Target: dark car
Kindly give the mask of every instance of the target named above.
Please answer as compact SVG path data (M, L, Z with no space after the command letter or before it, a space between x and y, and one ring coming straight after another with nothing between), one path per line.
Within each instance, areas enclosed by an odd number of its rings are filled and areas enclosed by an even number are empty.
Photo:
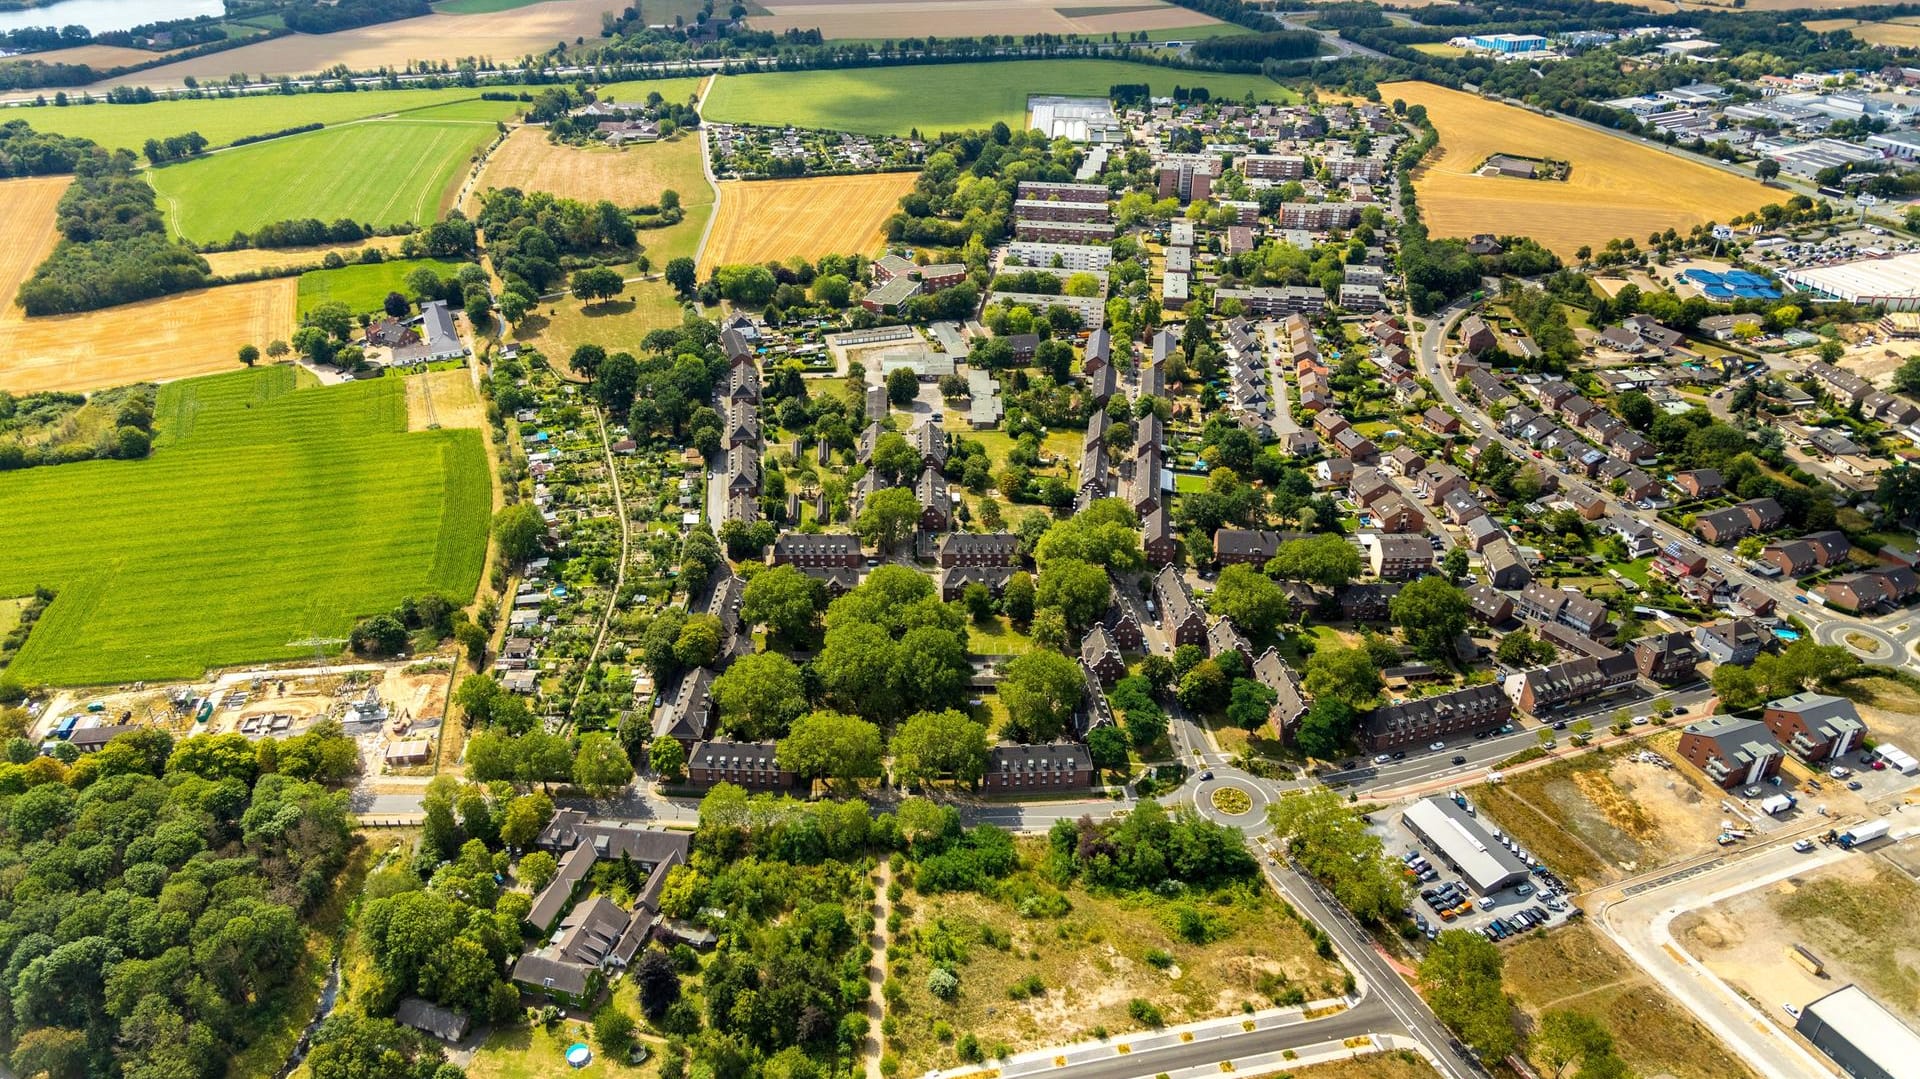
M1456 755L1451 759L1451 763L1456 766L1461 765L1465 765L1467 762L1467 758L1463 755Z

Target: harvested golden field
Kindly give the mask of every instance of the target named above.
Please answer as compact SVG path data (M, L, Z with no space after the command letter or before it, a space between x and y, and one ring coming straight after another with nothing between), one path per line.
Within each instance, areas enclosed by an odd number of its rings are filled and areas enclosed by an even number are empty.
M638 144L620 149L599 145L583 147L548 142L545 127L524 126L514 129L505 141L489 156L466 204L469 214L477 211L479 191L512 187L587 201L605 199L623 207L653 204L665 189L675 189L685 201L695 201L706 181L701 171L698 134L681 135L664 143Z
M819 29L826 39L867 39L924 35L963 36L986 34L1097 34L1181 28L1217 24L1219 20L1156 0L1109 0L1099 3L1052 0L815 0L811 2L762 4L771 13L747 19L755 29L779 32L789 29Z
M1780 198L1754 180L1744 179L1628 139L1424 82L1403 82L1380 86L1382 97L1424 105L1440 136L1440 144L1415 176L1415 189L1425 221L1435 236L1464 236L1483 232L1529 235L1567 259L1582 245L1601 246L1609 239L1630 236L1641 239L1653 231L1674 228L1684 233L1695 225L1749 211ZM1474 171L1495 152L1569 161L1573 170L1565 182L1478 176Z
M702 271L713 266L734 263L755 263L797 256L811 260L830 253L872 253L883 246L882 224L897 208L898 200L913 187L917 173L892 173L770 181L730 181L721 183L719 214L700 260Z
M56 238L54 227L55 209L72 177L55 176L0 180L0 205L8 208L0 217L0 323L16 321L25 316L14 303L20 285L53 248Z
M66 48L33 53L22 58L49 64L64 64L85 65L98 69L122 68L147 63L165 57L168 53L136 48L95 44L88 44Z
M152 87L179 85L188 75L204 80L241 72L258 75L307 74L342 65L357 71L390 67L403 71L423 60L455 62L466 57L487 57L504 64L582 36L596 40L602 27L601 12L618 12L624 5L617 0L549 0L507 10L474 15L434 14L321 35L292 35L159 66L140 73L140 84ZM104 92L111 84L99 82L89 89Z
M328 244L305 247L266 249L249 248L202 254L217 277L281 267L292 267L319 264L329 252L337 252L350 263L356 260L358 253L367 248L377 248L390 255L398 251L404 239L401 235L371 238L349 244Z
M250 343L263 348L270 340L287 338L293 329L297 298L297 279L285 278L207 289L79 314L0 322L0 389L21 392L54 389L85 391L141 381L162 381L235 369L237 348Z
M1885 21L1865 22L1849 19L1823 20L1805 23L1807 29L1825 33L1837 30L1847 30L1856 38L1867 43L1891 47L1920 47L1920 20L1906 18Z

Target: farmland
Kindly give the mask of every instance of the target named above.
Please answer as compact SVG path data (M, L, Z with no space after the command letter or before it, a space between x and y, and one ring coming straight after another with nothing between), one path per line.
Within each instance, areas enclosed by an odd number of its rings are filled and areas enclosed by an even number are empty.
M99 461L29 469L0 476L0 500L16 509L0 519L0 594L19 595L45 584L59 593L10 670L24 681L69 684L190 677L215 664L302 658L336 648L357 616L385 609L407 595L436 590L459 598L472 595L484 555L489 497L485 458L478 432L447 430L406 434L405 390L398 378L296 390L294 368L274 367L168 384L159 393L154 456L144 461Z
M397 259L370 264L354 264L339 268L310 271L298 277L298 314L303 316L318 304L329 302L345 303L354 314L379 312L389 292L406 292L405 280L417 268L431 267L443 277L454 275L461 263L452 259Z
M214 241L276 221L313 217L328 220L344 217L368 224L426 223L436 219L473 155L496 135L492 124L479 122L422 122L381 119L272 141L149 171L173 232L189 240Z
M640 144L618 149L600 145L583 147L548 142L544 128L525 126L516 128L489 157L474 191L511 187L587 201L606 199L624 207L655 204L663 190L677 190L684 202L711 202L701 197L708 187L700 163L699 134L687 134L662 143Z
M267 249L245 248L203 254L214 276L225 276L281 267L319 265L328 253L337 253L350 262L354 260L363 249L376 248L390 256L396 253L405 237L395 235L369 238L348 243L315 245L310 247L273 248Z
M1673 228L1685 234L1692 226L1754 209L1778 198L1759 184L1625 138L1424 82L1383 84L1381 96L1424 105L1441 138L1439 148L1428 157L1414 184L1425 221L1435 236L1464 236L1482 232L1527 234L1567 259L1582 245L1600 246L1610 239ZM1573 169L1565 182L1475 176L1473 170L1495 152L1570 161Z
M783 260L797 256L811 261L830 253L876 253L885 243L880 227L897 208L899 198L912 189L918 174L902 172L791 180L723 182L719 215L701 260L703 269L716 265Z
M301 75L343 64L356 71L389 67L399 70L425 60L456 62L468 57L485 57L504 65L583 35L591 40L600 33L602 11L616 12L623 6L610 0L549 0L509 9L475 14L439 13L320 35L292 35L162 65L140 73L140 84L153 87L181 85L183 78L222 79L235 72ZM114 82L97 83L88 88L103 94Z
M15 297L21 284L52 249L56 241L55 210L70 181L70 177L55 176L0 180L0 204L8 208L0 218L0 325L24 317L15 304Z
M515 102L483 102L475 89L451 88L286 95L255 95L226 99L214 98L158 101L142 104L96 104L38 108L8 114L8 118L24 118L36 129L92 139L106 147L139 150L146 139L197 131L216 148L241 137L264 134L312 123L334 124L460 102L486 105L489 119L503 119L521 107Z
M713 121L786 125L876 134L906 135L915 129L928 133L987 127L999 120L1017 128L1026 122L1026 98L1029 93L1106 94L1115 83L1150 83L1154 94L1170 94L1175 85L1207 86L1215 97L1239 99L1252 92L1256 99L1284 103L1295 99L1293 92L1261 76L1201 73L1119 61L1074 59L769 73L718 77L702 114Z
M1846 30L1859 40L1882 46L1910 48L1920 46L1920 21L1913 18L1902 18L1883 21L1867 22L1851 19L1818 20L1805 23L1807 29L1823 33L1839 30Z
M1097 5L1049 0L803 0L791 3L777 2L765 5L770 13L748 19L752 27L778 33L790 29L819 29L826 39L869 39L926 35L949 36L1000 34L1100 35L1165 30L1202 24L1216 24L1216 20L1157 0L1125 0Z

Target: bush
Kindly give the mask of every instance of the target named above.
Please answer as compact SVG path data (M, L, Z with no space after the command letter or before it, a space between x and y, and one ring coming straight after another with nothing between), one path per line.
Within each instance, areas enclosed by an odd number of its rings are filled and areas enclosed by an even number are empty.
M982 1061L983 1056L976 1034L969 1032L960 1036L955 1045L956 1053L961 1061L967 1063L978 1063Z
M1174 957L1169 953L1161 949L1155 948L1148 951L1145 956L1145 961L1150 965L1158 969L1164 970L1170 968L1174 962Z
M929 974L927 980L928 991L937 998L944 1001L951 1001L958 995L959 979L951 970L941 967L936 967Z
M1164 1016L1160 1009L1154 1004L1142 998L1133 998L1128 1004L1128 1014L1135 1021L1149 1028L1158 1028L1164 1025Z

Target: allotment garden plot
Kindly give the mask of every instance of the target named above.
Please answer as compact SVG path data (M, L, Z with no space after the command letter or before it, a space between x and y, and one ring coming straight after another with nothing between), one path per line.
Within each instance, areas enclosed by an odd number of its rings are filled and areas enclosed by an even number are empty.
M344 218L375 226L436 221L472 158L496 135L495 125L488 121L391 119L352 124L265 142L148 172L173 232L191 241L214 242L281 220L313 218L329 221Z
M213 665L313 658L338 649L355 619L429 590L469 598L477 584L485 548L489 493L483 442L474 430L407 432L406 392L398 376L336 387L295 389L295 369L275 367L169 384L161 389L156 412L156 449L147 460L84 462L0 474L0 594L24 596L43 584L59 592L8 672L27 682L69 684L188 678Z

